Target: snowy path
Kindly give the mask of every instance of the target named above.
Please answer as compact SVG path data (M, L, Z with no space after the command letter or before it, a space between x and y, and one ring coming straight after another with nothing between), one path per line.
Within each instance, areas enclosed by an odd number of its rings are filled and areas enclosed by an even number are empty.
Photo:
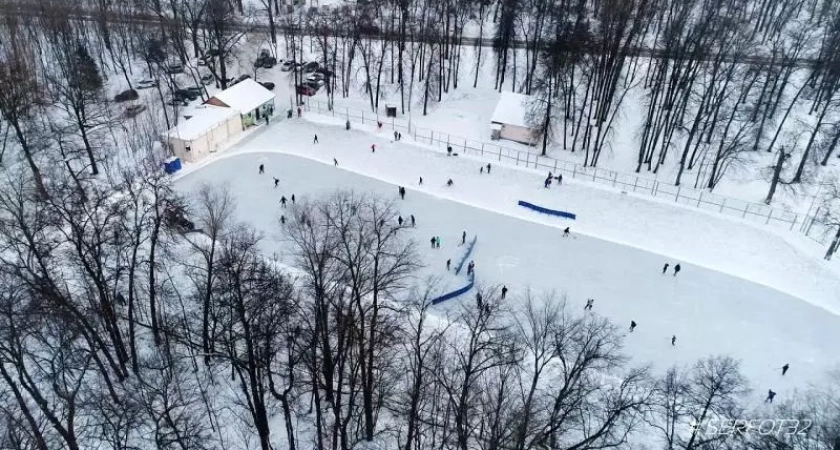
M230 154L179 179L178 188L189 192L202 182L229 183L237 197L240 216L265 232L271 250L280 249L281 231L277 224L280 196L317 197L348 188L395 198L404 217L415 214L418 229L407 231L415 236L429 274L445 275L444 260L457 255L461 230L480 236L473 257L476 262L477 283L486 287L506 283L512 297L526 288L568 294L571 308L582 308L587 297L595 298L595 310L625 327L633 319L640 325L627 341L627 351L638 363L653 362L658 369L676 362L693 362L696 358L713 354L730 354L743 360L744 373L753 381L758 401L768 387L783 395L791 389L821 379L826 369L837 362L835 343L840 341L840 318L795 297L743 279L682 262L683 270L678 277L659 274L664 257L647 251L576 233L577 229L600 223L594 219L572 226L573 238L562 238L559 229L447 200L442 195L470 190L480 192L488 201L507 202L506 196L494 199L498 188L508 188L517 174L512 171L497 171L481 180L460 176L451 190L443 187L444 174L433 176L426 172L424 189L436 196L410 190L405 201L398 201L396 186L331 166L334 155L341 164L361 171L375 169L374 160L399 162L402 158L387 154L403 150L381 148L371 156L368 144L365 152L329 148L328 140L342 137L342 144L357 145L360 133L334 135L322 127L297 124L274 127L244 143L242 147L271 149L282 140L285 147L304 149L312 144L285 136L317 129L322 143L309 153L322 152L318 158L331 163L327 165L276 153ZM535 200L566 207L555 191ZM443 249L429 250L427 241L433 233L441 236ZM787 377L781 378L777 369L787 361L793 367ZM393 171L381 175L399 179L402 166L395 164ZM443 283L460 287L463 279L444 278ZM272 188L272 175L282 179L279 189ZM258 177L257 166L264 162L267 174ZM541 218L519 211L530 219L549 222L554 219ZM441 156L429 154L423 156L439 164ZM677 334L677 347L670 347L670 335ZM563 187L571 192L592 189ZM458 164L476 164L459 159ZM467 296L457 301L473 301Z

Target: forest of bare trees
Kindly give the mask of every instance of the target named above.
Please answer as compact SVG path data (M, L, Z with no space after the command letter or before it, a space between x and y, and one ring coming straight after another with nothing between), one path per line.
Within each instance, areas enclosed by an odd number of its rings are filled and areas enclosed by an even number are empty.
M172 61L188 63L202 57L219 87L227 87L235 75L232 67L240 65L240 49L248 42L265 42L278 56L298 60L316 57L330 72L325 89L330 107L338 96L365 95L372 110L378 110L384 99L398 103L403 114L412 109L426 115L453 90L476 88L480 81L497 89L526 93L533 97L532 123L540 130L542 153L582 152L583 165L598 166L605 151L637 154L635 165L617 169L656 174L667 164L672 183L713 190L725 177L746 169L765 179L770 187L765 199L770 204L778 187L795 190L813 184L836 151L840 136L840 118L836 111L838 84L836 62L840 39L840 7L828 0L756 0L508 1L470 0L364 1L311 9L276 0L87 1L75 8L60 0L27 2L7 0L5 65L18 64L37 81L39 94L49 89L49 104L64 111L66 132L75 127L90 172L97 173L95 134L107 128L108 116L97 89L108 76L122 77L129 86L140 76L162 81L160 90L179 88L165 68ZM166 127L177 121L177 112L164 106L164 92L159 94ZM20 114L6 114L9 129L16 132ZM33 143L16 136L22 152L31 152ZM102 73L92 77L83 72L94 63ZM200 77L195 64L185 64L194 81ZM41 71L33 58L51 62ZM301 84L301 74L293 71L294 84ZM627 146L629 135L636 149Z
M298 205L287 222L275 225L288 253L278 256L264 251L265 236L238 218L234 198L224 186L205 186L190 195L180 195L159 168L165 152L158 136L178 119L178 106L163 105L167 90L174 89L167 65L205 56L218 87L225 87L247 36L262 33L287 57L316 53L333 74L326 87L330 102L361 88L375 109L386 93L399 96L403 111L418 105L425 113L448 92L477 86L481 64L491 64L496 88L532 93L547 146L585 153L587 164L597 165L608 150L632 92L643 92L644 112L636 170L657 171L664 163L680 166L676 181L712 187L756 152L771 153L777 162L767 171L772 187L805 182L836 153L840 130L836 108L840 83L840 4L816 0L589 0L364 1L318 14L274 0L33 1L12 14L16 2L0 2L0 449L291 449L512 450L637 448L838 450L840 441L840 385L819 386L775 406L787 417L812 419L815 425L802 434L705 433L693 424L709 419L733 419L752 414L748 384L735 361L721 354L674 368L639 367L623 351L624 332L601 316L570 310L562 294L519 293L501 300L496 286L481 286L482 304L467 299L445 311L430 304L438 293L435 280L420 279L417 250L396 221L397 209L385 199L346 191ZM105 87L116 78L131 86L139 79L156 79L149 114L129 118L110 98ZM171 210L187 210L202 233L181 234L167 219ZM746 53L763 57L746 62L735 56ZM643 49L656 49L660 57L649 59ZM198 79L196 68L187 64L187 75Z

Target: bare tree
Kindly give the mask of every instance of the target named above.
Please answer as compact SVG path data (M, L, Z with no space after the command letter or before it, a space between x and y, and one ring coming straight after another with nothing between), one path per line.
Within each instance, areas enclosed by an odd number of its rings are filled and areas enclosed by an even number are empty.
M215 338L214 333L211 329L211 318L213 314L213 297L218 275L217 261L220 243L232 229L235 210L234 199L228 187L206 184L199 187L195 200L196 206L195 212L197 225L202 230L203 235L190 242L198 257L198 261L188 267L196 290L197 299L201 313L201 326L202 348L205 365L210 365L211 356L215 351Z

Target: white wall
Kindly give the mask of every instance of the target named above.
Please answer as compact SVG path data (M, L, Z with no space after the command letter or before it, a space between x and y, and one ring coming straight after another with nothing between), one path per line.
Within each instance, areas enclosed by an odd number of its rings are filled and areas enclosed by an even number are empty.
M512 125L502 124L502 128L500 134L501 138L532 145L536 142L536 139L531 128Z
M242 126L240 116L234 115L226 121L209 130L204 134L196 138L191 141L187 141L174 137L169 138L170 147L174 155L178 157L185 162L196 162L201 160L212 152L223 150L227 142L242 132Z

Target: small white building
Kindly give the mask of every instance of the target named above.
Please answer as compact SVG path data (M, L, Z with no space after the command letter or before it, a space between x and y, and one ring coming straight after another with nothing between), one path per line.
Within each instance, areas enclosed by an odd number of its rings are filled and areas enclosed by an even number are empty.
M207 104L236 110L240 114L242 127L248 127L264 120L273 115L275 107L274 102L276 95L252 79L246 79L216 94L205 102Z
M539 131L528 123L528 112L531 100L530 96L509 92L502 92L501 96L491 118L491 139L496 140L501 139L505 139L529 145L535 145L539 139Z
M219 150L228 141L242 132L243 128L239 112L233 109L204 105L196 108L188 118L170 130L167 134L170 149L174 155L186 162L194 162L200 160L210 153Z

